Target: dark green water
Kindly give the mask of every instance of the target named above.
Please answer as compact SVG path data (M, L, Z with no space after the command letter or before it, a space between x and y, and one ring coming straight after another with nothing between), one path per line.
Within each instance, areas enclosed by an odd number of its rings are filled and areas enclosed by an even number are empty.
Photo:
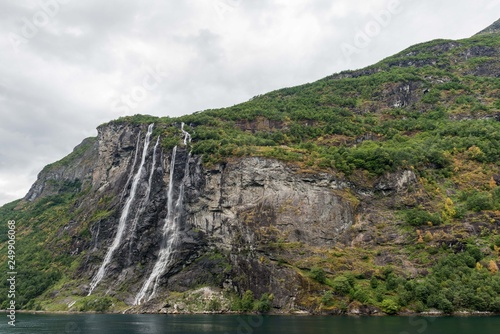
M321 334L325 333L374 334L453 334L472 333L477 334L500 333L500 317L341 317L291 316L263 316L205 315L45 315L17 314L16 327L12 327L7 324L7 317L3 315L4 319L0 324L0 333L40 334L44 333L57 334L128 334L143 333L147 334L168 333L182 333L189 334L193 333L248 334L252 333Z

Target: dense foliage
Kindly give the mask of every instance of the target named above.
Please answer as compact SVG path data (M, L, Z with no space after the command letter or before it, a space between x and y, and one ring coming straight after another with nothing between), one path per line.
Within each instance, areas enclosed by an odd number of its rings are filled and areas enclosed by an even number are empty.
M386 313L393 314L404 308L409 308L418 312L435 309L448 313L466 310L500 312L500 275L497 270L485 267L478 262L483 260L484 255L477 247L469 245L466 251L455 254L446 254L432 267L429 275L418 279L405 278L402 274L398 274L391 268L386 268L379 277L373 276L369 278L357 278L351 273L345 273L336 277L331 281L325 282L332 288L324 293L321 299L323 307L328 308L336 304L335 297L342 301L352 302L357 301L362 304L379 306Z
M163 149L182 144L181 121L192 136L192 142L188 144L193 154L202 155L205 165L211 165L234 157L259 156L284 160L304 171L327 171L361 188L390 173L405 170L413 171L420 180L402 201L390 204L387 224L396 224L397 232L407 238L405 244L386 250L383 245L374 246L373 253L387 251L396 257L403 254L428 271L407 276L403 269L375 264L376 255L369 253L339 265L336 261L346 253L332 255L328 268L317 255L305 264L281 261L301 272L309 267L304 278L308 286L317 286L322 295L305 299L312 304L317 301L319 310L337 309L344 311L353 303L376 306L389 315L407 309L418 311L437 309L447 313L459 310L470 310L500 312L500 277L497 264L500 246L497 224L500 207L500 188L497 183L500 157L500 84L498 51L500 47L499 34L489 34L458 41L438 40L414 46L365 69L336 74L310 84L277 90L228 108L200 112L177 118L140 115L123 117L110 123L155 124L154 136L161 135ZM5 269L6 260L7 220L19 221L16 254L18 277L16 307L27 309L48 308L51 304L49 292L80 279L74 272L85 258L70 253L72 239L65 231L81 213L77 208L86 191L80 182L51 183L57 194L33 202L17 201L0 207L0 262ZM273 294L263 294L256 299L252 291L246 291L235 299L232 306L235 311L267 313L271 309ZM77 308L82 311L107 311L113 305L112 298L87 298L80 299ZM104 205L93 212L75 234L84 239L89 236L88 224L110 216L114 212ZM85 141L69 156L49 166L44 171L69 165L93 146L95 137ZM465 223L481 225L474 238L463 240ZM4 279L0 286L0 308L6 308L8 283ZM437 239L438 232L446 236L453 235L454 248ZM221 310L220 302L215 299L208 304L208 311ZM352 270L355 265L369 267L364 272ZM281 251L287 251L284 242Z
M487 53L490 47L499 47L498 38L494 36L478 36L473 38L456 42L439 40L415 46L364 70L336 75L306 85L282 89L254 98L247 102L228 108L200 112L178 118L157 118L139 115L122 118L114 122L148 123L153 122L179 126L180 121L186 123L193 136L192 149L195 154L203 154L207 163L215 163L231 156L258 155L300 163L305 166L331 170L349 175L356 170L365 170L375 176L402 168L413 167L420 171L432 169L449 176L453 158L457 155L466 152L473 160L484 163L496 163L500 157L500 124L494 117L500 110L500 78L493 76L475 76L465 70L485 63L498 62L494 57L481 57L461 59L461 55L481 46ZM166 139L165 146L174 146L179 140ZM167 139L177 132L169 128ZM414 63L416 58L423 60L419 65Z

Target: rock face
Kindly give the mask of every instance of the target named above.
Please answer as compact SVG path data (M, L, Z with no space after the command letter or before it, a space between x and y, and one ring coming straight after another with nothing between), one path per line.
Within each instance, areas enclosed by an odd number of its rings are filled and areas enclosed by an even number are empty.
M81 190L81 181L89 181L88 179L92 174L93 161L97 160L98 154L98 144L95 138L87 138L78 146L74 150L69 156L60 161L46 167L38 174L38 179L31 188L25 197L25 200L32 201L40 197L51 196L68 190L68 187L75 187L77 191Z
M491 25L485 29L479 32L477 35L485 34L496 33L500 32L500 19L499 19Z
M169 239L173 245L167 257L163 257L166 263L140 303L144 310L160 310L163 297L172 291L186 291L203 285L240 292L251 290L258 296L264 293L274 293L274 307L289 309L294 306L294 301L303 291L303 280L297 272L278 263L270 245L282 242L333 247L353 223L355 206L343 189L347 186L328 174L303 173L279 161L257 157L241 158L207 168L202 165L200 157L191 155L183 144L173 150L153 149L158 136L151 135L149 146L145 146L146 127L127 124L109 124L98 128L98 139L89 139L76 148L72 155L48 167L42 172L25 199L31 201L65 192L65 185L78 184L78 191L88 191L79 204L82 213L80 224L87 224L91 236L86 240L77 236L71 254L86 254L76 275L85 281L80 288L83 293L108 294L124 300L129 305L136 303L137 294L158 266ZM111 256L111 260L104 270L104 274L93 292L88 283L96 276L106 256ZM131 205L125 220L123 237L117 238L127 202ZM115 242L116 250L108 255Z
M233 249L247 245L252 245L276 235L276 229L289 241L303 242L322 246L333 245L340 235L353 223L353 209L351 203L334 192L338 187L333 179L325 175L299 175L281 162L254 157L241 159L205 172L204 189L200 196L189 196L189 215L188 222L205 233L217 247Z

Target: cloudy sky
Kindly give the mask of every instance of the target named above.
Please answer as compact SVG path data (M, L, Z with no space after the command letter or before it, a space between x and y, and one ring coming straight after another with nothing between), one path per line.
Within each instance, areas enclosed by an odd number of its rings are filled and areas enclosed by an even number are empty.
M500 0L240 0L84 0L2 0L0 7L0 205L24 196L43 166L68 154L83 138L96 135L95 128L100 124L120 116L141 113L162 116L177 116L205 109L230 106L275 89L311 82L341 70L364 67L393 54L413 44L439 38L457 39L469 37L500 18Z

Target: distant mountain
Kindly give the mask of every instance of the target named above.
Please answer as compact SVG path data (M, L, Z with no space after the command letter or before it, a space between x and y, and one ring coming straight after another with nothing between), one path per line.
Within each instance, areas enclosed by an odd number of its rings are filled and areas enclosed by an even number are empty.
M480 33L464 40L436 40L411 47L366 68L334 74L315 82L270 92L229 108L208 110L176 118L139 115L121 118L99 126L97 137L85 139L70 155L44 168L25 198L0 207L1 221L16 221L15 269L18 273L16 304L18 308L53 311L172 312L254 312L334 314L390 314L436 310L447 313L462 311L500 312L500 169L500 39L498 21ZM9 259L7 223L0 225L0 263L6 268ZM0 287L0 305L4 308L9 305L7 280Z

